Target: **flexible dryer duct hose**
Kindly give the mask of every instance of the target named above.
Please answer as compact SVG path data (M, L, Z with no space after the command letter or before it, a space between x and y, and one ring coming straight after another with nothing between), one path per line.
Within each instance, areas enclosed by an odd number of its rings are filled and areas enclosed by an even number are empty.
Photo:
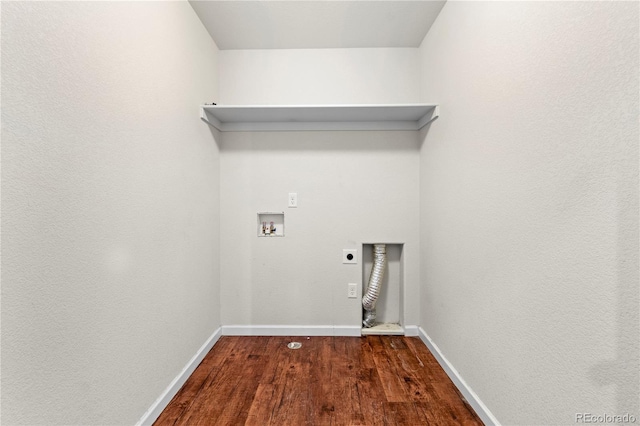
M371 327L375 324L376 314L375 306L380 293L383 279L386 262L386 244L374 244L374 261L366 293L363 298L362 303L365 313L363 323L364 327L367 328Z

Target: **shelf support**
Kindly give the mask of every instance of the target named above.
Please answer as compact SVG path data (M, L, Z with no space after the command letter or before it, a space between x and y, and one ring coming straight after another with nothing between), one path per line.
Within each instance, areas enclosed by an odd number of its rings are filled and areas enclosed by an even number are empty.
M200 107L200 116L201 120L215 128L220 131L223 131L222 127L223 127L221 122L215 117L214 116L209 114L203 107Z
M418 126L417 130L421 130L421 129L429 124L439 118L440 112L440 106L436 104L432 110L432 111L431 115L427 114L418 121Z

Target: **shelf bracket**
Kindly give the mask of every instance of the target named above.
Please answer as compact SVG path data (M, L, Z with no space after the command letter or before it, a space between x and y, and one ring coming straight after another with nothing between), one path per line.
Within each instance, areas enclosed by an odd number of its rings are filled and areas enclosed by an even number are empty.
M223 127L221 122L216 118L208 113L203 107L200 107L200 116L201 120L220 131L223 131L222 127Z
M439 118L440 112L440 106L436 104L432 110L431 116L430 114L426 114L423 118L421 118L418 122L417 130L421 130L421 129L429 124Z

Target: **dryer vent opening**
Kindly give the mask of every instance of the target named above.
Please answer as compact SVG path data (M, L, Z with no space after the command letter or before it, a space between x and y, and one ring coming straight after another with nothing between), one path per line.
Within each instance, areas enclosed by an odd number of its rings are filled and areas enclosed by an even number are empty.
M362 305L365 310L363 324L365 328L368 328L374 326L376 322L376 303L380 295L386 264L386 244L374 244L374 263L369 280L367 289L362 301Z

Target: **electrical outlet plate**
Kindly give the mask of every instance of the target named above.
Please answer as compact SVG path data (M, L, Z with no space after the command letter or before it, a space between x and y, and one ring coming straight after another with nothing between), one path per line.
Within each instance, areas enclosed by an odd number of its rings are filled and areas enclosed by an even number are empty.
M297 193L289 193L288 196L288 207L291 208L297 208Z
M342 258L343 260L343 264L356 264L358 263L357 258L357 249L343 249L343 254Z
M357 284L355 283L348 283L348 288L347 297L350 298L357 298Z

